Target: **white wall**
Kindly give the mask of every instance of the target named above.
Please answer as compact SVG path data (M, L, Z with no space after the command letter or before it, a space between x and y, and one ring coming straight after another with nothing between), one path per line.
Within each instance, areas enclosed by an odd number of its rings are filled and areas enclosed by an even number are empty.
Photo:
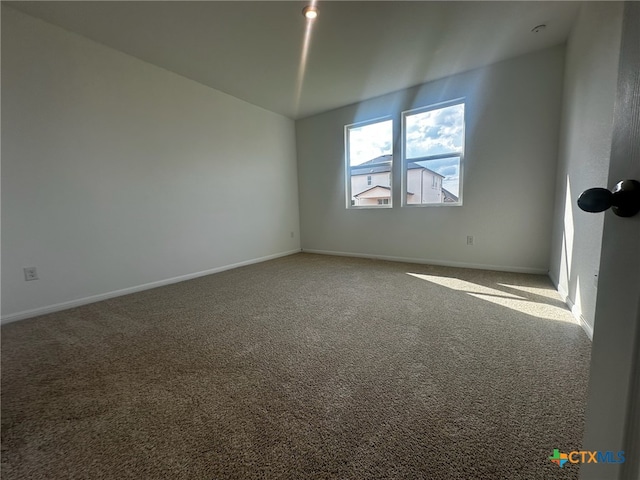
M11 320L90 297L300 249L294 127L292 121L3 6L2 13L2 320ZM41 279L25 283L22 268L35 265ZM245 194L260 190L259 196Z
M439 263L544 273L548 271L555 185L564 59L564 45L499 63L487 68L476 70L297 121L296 125L302 240L303 250L341 252L420 260ZM466 166L464 171L463 206L400 207L400 172L394 171L394 209L345 209L344 125L466 96ZM466 246L466 235L475 236L475 246ZM395 154L398 159L400 145L396 141Z
M619 179L608 180L614 105L615 100L622 16L622 4L617 2L585 2L582 6L568 42L564 90L562 121L551 259L550 276L572 309L573 313L585 322L587 331L593 330L596 298L596 274L599 267L604 218L604 214L588 214L577 208L576 200L581 192L592 187L612 187Z

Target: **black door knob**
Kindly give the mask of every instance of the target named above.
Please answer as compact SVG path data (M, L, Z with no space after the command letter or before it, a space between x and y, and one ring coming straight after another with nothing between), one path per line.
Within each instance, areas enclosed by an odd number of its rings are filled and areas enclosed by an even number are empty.
M612 191L602 188L592 188L585 191L580 195L577 201L578 207L584 211L593 213L604 211L611 207L615 214L622 217L631 217L640 211L640 182L633 180L624 180L617 183Z

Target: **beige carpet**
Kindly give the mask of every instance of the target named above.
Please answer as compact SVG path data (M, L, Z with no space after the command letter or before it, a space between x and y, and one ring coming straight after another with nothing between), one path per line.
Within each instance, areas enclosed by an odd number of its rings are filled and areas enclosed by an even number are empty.
M578 464L559 467L547 460L555 447L565 452L581 447L590 344L545 277L303 254L292 256L3 326L2 331L2 479L27 479L558 479L577 478Z

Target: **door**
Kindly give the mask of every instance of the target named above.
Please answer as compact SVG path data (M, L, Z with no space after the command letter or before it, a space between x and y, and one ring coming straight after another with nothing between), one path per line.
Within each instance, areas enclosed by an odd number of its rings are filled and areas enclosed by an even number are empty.
M625 463L586 463L581 466L581 478L585 480L640 480L640 214L630 218L617 217L610 209L605 215L602 249L591 359L590 379L583 450L625 451ZM640 179L640 2L625 2L622 36L608 187L612 188L618 181L625 179ZM570 373L567 377L567 387L570 388Z

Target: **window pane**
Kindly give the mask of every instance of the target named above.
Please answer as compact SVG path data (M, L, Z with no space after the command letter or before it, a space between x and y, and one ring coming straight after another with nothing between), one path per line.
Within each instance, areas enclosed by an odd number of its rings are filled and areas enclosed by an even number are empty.
M462 151L464 127L464 104L460 104L414 114L406 115L405 134L405 152L406 158L414 158L451 153L458 153Z
M407 197L405 202L409 205L421 204L458 203L460 187L460 157L455 156L435 160L408 162L406 174Z
M359 127L352 127L348 128L349 136L348 142L349 146L349 166L355 166L371 160L382 155L390 155L392 152L392 120L386 120L386 121L370 124Z
M386 120L381 122L360 126L347 127L348 140L347 162L349 174L350 198L347 205L365 207L389 206L391 202L392 134L392 120Z

